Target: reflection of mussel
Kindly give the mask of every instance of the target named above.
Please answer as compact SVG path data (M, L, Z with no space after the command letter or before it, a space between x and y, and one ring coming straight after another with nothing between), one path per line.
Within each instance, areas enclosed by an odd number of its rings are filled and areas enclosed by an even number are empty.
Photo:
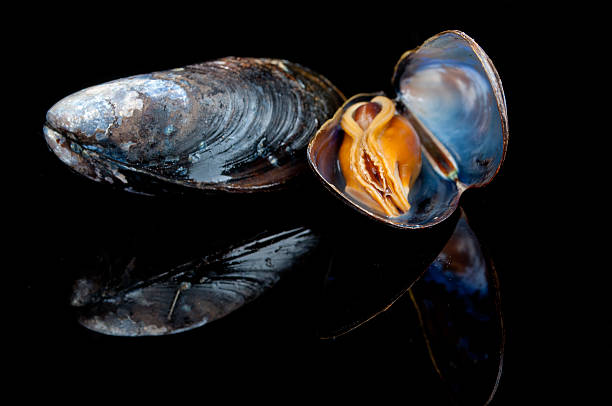
M442 251L423 276L409 291L418 312L430 355L436 370L449 387L456 402L460 404L486 404L493 398L501 375L505 340L499 293L498 278L491 260L486 257L475 234L468 224L466 216L462 216L452 236Z
M331 338L340 336L361 325L389 307L396 300L400 298L425 271L427 267L436 257L452 233L458 216L454 216L439 227L411 232L386 227L366 219L348 215L342 225L336 224L330 248L331 259L327 270L321 295L318 328L319 335L323 338Z
M319 238L311 229L299 227L278 232L268 232L217 253L212 253L168 270L161 268L145 279L139 273L137 260L133 259L122 269L117 272L81 278L76 281L71 304L79 308L79 322L90 329L104 334L130 336L163 335L189 330L223 317L260 296L277 283L283 274L302 265L305 259L317 246Z
M319 319L319 334L324 338L336 338L350 332L389 308L408 291L417 312L431 359L436 371L449 386L456 401L461 404L486 404L494 395L501 373L503 356L504 334L497 276L490 260L485 255L476 236L468 224L465 214L460 210L443 224L449 229L435 228L436 232L411 239L407 236L389 245L393 238L383 238L384 244L376 241L380 235L363 233L359 235L368 242L359 245L354 242L360 238L354 237L349 244L341 244L335 249L324 284Z

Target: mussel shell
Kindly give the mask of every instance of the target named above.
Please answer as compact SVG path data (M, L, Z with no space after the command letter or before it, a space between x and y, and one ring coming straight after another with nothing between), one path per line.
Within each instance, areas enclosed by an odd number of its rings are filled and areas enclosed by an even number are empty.
M425 125L450 153L458 167L458 181L467 186L481 186L489 183L498 171L505 156L508 139L508 125L505 98L500 78L491 60L474 40L460 31L445 31L429 39L415 50L406 52L397 63L392 80L399 102Z
M349 98L330 120L323 125L309 143L307 153L310 166L323 183L337 196L352 207L374 219L395 227L411 229L429 227L439 223L446 219L457 209L462 192L471 187L482 186L490 182L499 170L505 157L508 140L508 127L505 100L501 83L493 65L482 49L468 36L458 31L446 31L433 37L418 48L404 54L396 66L393 81L397 93L395 99L397 111L412 122L419 121L448 152L457 167L456 176L449 177L440 173L439 165L425 153L422 128L416 127L417 132L422 139L422 168L408 195L411 209L398 217L387 217L382 211L369 207L344 193L345 181L338 163L338 153L344 134L340 124L341 116L352 104L369 100L384 93L359 94Z
M129 77L84 89L61 100L48 111L44 131L48 145L62 161L78 172L94 180L112 183L130 191L150 191L148 187L155 183L166 183L212 191L252 191L279 187L299 173L305 165L303 153L308 141L320 125L332 115L342 102L343 96L327 79L300 65L283 60L230 57L172 70Z

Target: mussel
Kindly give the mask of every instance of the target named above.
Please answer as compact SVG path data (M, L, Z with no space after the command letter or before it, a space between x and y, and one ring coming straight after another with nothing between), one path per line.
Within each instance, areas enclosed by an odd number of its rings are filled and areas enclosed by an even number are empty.
M210 191L247 192L281 187L306 167L304 153L308 142L319 126L341 105L344 97L329 80L296 63L274 59L229 57L177 69L123 78L82 90L59 101L47 113L44 134L49 147L63 162L79 173L94 180L113 184L128 191L154 194L178 186L179 190L193 188Z
M461 31L445 31L427 40L419 47L404 54L396 65L392 80L396 95L393 100L382 94L359 94L349 99L319 130L310 142L307 150L310 166L324 185L349 205L372 218L398 228L418 228L429 227L446 219L456 210L462 192L471 187L478 187L488 184L498 172L505 157L508 140L508 125L505 98L500 78L490 59L474 40Z

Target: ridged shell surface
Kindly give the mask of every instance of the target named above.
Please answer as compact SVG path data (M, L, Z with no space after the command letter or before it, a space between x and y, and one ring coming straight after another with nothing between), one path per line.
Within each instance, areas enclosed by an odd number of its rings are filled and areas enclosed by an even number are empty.
M117 184L130 191L151 192L151 185L175 184L207 190L252 191L280 186L300 172L304 166L303 152L310 138L318 128L342 104L343 96L327 79L297 64L282 60L228 57L218 60L167 71L129 77L84 89L61 100L48 111L44 133L50 148L62 161L80 173L92 179Z

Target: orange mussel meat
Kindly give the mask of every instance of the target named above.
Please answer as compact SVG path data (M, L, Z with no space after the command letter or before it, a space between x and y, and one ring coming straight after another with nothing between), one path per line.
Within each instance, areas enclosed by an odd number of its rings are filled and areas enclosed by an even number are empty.
M407 119L396 114L394 103L385 96L377 96L369 102L355 103L342 114L341 125L345 135L340 148L338 157L341 170L346 182L345 192L360 202L372 208L379 209L389 216L398 216L410 210L408 194L421 169L421 152L419 139L415 130Z

